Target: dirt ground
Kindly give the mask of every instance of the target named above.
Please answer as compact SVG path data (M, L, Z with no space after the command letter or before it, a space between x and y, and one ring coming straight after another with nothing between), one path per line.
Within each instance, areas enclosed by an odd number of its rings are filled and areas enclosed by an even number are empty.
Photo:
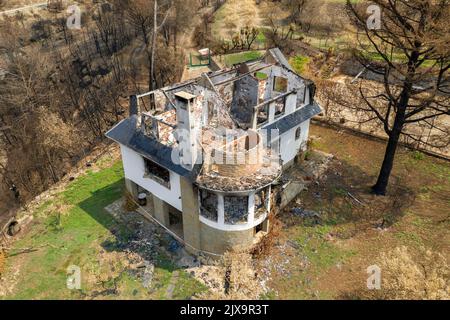
M262 15L262 11L267 10L274 5L264 1L260 5L256 5L256 1L252 0L229 0L216 12L214 22L212 26L212 34L218 39L231 39L233 35L243 27L249 26L258 28L264 26L264 20Z
M269 285L273 290L273 298L289 299L334 299L353 297L353 293L362 289L366 291L367 267L376 263L380 253L401 245L407 246L413 252L418 252L420 247L425 247L441 253L450 259L450 200L450 163L415 152L404 150L398 152L389 190L389 195L385 197L377 197L369 193L370 187L376 180L378 169L382 161L384 146L381 142L373 141L344 132L318 126L311 126L312 147L336 155L327 173L321 179L300 196L278 217L283 225L278 244L269 257L265 257L260 263L260 274L266 274ZM293 208L303 208L317 214L320 218L311 219L294 214Z
M0 11L3 11L10 10L32 5L47 2L44 0L7 0L6 2L5 0L3 6L0 6Z

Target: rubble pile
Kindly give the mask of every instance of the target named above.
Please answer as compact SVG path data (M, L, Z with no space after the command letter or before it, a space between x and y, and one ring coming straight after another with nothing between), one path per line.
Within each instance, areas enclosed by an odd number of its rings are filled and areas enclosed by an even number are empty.
M280 168L276 166L267 166L262 168L254 174L250 176L232 177L228 177L222 176L212 171L198 176L196 183L201 187L206 189L226 192L237 191L245 191L254 190L271 184L277 177L280 173Z
M185 270L189 274L203 284L208 287L208 296L226 297L225 293L226 283L226 273L228 264L233 269L232 278L233 282L253 289L256 299L261 294L268 291L264 281L259 278L250 259L246 262L245 275L241 271L243 257L237 254L228 260L214 261L200 255L199 259L187 253L182 244L163 231L161 227L152 223L136 212L124 212L122 204L123 200L119 200L105 208L113 217L128 228L125 236L121 235L122 230L111 230L116 237L114 241L103 244L106 250L100 254L105 256L104 260L108 261L107 254L112 251L121 253L119 257L122 261L126 260L125 267L126 271L131 273L141 280L145 288L151 288L154 270L162 253L166 256L178 267Z

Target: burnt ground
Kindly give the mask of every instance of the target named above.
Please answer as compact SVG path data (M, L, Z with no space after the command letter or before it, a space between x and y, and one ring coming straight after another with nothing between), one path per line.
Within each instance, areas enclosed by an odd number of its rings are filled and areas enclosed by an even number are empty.
M381 252L403 245L416 254L420 247L426 247L450 257L450 197L450 162L403 149L398 152L389 190L389 196L379 197L370 194L370 186L375 183L384 153L384 143L318 126L311 126L312 148L334 154L336 158L332 161L329 169L319 182L312 185L295 200L278 218L283 225L276 246L270 256L261 261L260 273L269 276L268 284L273 290L271 298L314 299L351 297L352 293L365 288L367 276L366 271L368 266L375 264Z

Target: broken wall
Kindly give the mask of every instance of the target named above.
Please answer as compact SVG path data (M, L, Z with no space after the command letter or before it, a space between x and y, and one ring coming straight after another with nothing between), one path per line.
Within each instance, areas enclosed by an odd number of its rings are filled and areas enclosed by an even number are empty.
M243 124L250 124L252 119L254 107L258 104L259 100L259 81L251 75L248 75L239 80L235 82L234 89L234 93L232 102L231 107L231 112L234 118L239 122Z

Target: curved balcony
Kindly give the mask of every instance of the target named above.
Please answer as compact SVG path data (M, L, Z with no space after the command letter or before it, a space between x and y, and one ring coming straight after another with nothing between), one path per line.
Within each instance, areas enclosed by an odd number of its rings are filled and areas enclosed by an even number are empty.
M210 143L204 149L205 157L202 172L198 177L196 183L200 188L216 192L221 192L230 193L235 192L242 193L254 191L266 187L271 184L278 178L281 173L279 154L274 154L264 146L264 142L261 136L255 132L251 131L230 140L221 140Z
M270 186L251 192L238 194L214 192L209 190L199 189L200 217L200 221L212 228L224 231L245 231L256 227L265 221L270 211L270 197L271 187Z

